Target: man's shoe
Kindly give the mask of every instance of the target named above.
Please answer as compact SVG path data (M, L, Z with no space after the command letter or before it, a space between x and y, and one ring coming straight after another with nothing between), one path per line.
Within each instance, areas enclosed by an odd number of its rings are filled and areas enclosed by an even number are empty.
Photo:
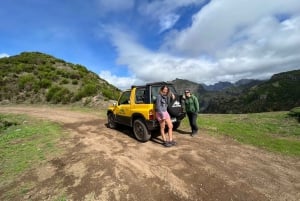
M176 145L177 143L177 142L173 140L169 142L172 146Z
M192 138L193 137L199 132L197 130L193 130L191 134Z

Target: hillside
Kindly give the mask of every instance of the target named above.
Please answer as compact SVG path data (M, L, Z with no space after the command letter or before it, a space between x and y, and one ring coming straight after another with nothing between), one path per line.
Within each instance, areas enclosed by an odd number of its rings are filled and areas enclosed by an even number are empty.
M300 105L300 70L293 70L295 71L284 72L273 75L271 79L263 81L259 80L244 79L232 84L233 83L222 82L209 86L181 79L177 79L172 81L181 94L185 88L190 88L193 93L199 98L200 110L201 113L242 113L265 112L272 111L289 110Z
M11 103L58 103L67 104L85 100L85 105L92 101L92 97L96 97L103 100L114 99L119 95L120 90L99 77L97 74L87 70L85 66L69 63L49 55L37 52L24 52L18 55L0 59L0 86L0 102Z
M219 92L227 90L241 90L246 88L250 88L251 87L259 84L265 81L260 80L250 79L241 79L234 83L228 82L219 82L212 85L209 85L201 84L207 92L208 91L219 91Z
M177 90L177 91L179 94L183 94L185 89L189 89L194 93L198 95L199 94L201 94L205 92L206 91L203 87L203 86L197 83L190 81L182 79L176 78L178 79L176 79L172 81L171 81L174 85Z
M204 112L211 113L238 113L261 112L276 111L285 110L289 110L300 105L300 70L295 70L293 71L285 72L276 74L272 76L270 80L245 88L238 93L233 93L238 91L236 90L232 90L233 88L217 93L213 95L209 93L205 94L204 97L210 96L210 100L208 106Z

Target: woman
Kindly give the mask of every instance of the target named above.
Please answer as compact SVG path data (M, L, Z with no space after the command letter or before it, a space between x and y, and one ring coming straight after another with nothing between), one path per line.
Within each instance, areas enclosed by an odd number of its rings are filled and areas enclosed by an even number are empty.
M156 113L156 117L159 122L160 126L160 132L164 142L163 145L166 147L170 147L176 144L176 143L173 139L173 135L172 131L173 127L169 113L167 112L168 102L169 88L166 86L162 86L158 95L157 94L156 103L156 110L155 108ZM167 124L168 130L168 140L165 134L165 128ZM174 94L170 95L174 98Z
M191 135L192 137L198 133L197 119L199 110L199 102L196 96L193 95L189 89L186 89L185 92L185 107L189 121L192 132Z

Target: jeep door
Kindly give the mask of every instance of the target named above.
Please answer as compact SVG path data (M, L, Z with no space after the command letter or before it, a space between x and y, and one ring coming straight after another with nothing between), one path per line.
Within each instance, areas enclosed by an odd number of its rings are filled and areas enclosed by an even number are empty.
M130 125L131 123L131 117L130 106L131 108L130 101L130 91L126 91L121 95L120 99L119 97L118 106L116 108L116 121L121 124L126 125Z

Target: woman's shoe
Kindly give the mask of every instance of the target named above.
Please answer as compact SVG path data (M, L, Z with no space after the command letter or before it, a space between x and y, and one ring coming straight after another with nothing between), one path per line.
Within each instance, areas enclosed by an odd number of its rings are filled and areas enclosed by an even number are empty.
M163 143L163 146L167 147L171 147L173 145L171 143L166 141L166 142Z

